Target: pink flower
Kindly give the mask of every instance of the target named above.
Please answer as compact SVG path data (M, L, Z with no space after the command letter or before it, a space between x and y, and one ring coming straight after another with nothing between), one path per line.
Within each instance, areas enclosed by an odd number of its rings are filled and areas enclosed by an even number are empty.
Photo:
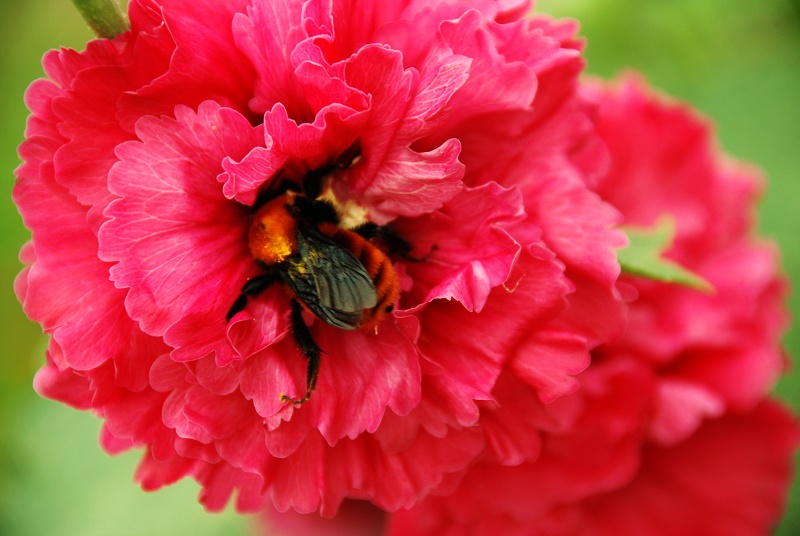
M580 390L547 406L518 403L518 419L538 424L539 451L515 466L504 465L492 448L458 480L453 479L412 509L391 515L388 534L440 534L579 535L652 534L758 535L767 533L780 516L792 474L792 458L800 443L800 427L795 417L766 395L785 365L778 340L786 325L785 282L778 274L777 256L772 245L754 237L752 212L760 183L754 170L719 155L707 124L686 107L652 95L642 82L631 78L613 89L590 83L583 92L598 105L597 130L601 143L586 148L579 158L586 163L607 159L608 172L594 183L597 192L622 212L626 224L650 225L667 213L677 222L677 237L667 255L707 279L715 288L710 293L625 275L619 286L630 301L629 324L622 337L593 351L592 365L579 376ZM518 401L531 389L504 373L494 390L496 400ZM481 419L492 422L491 412Z
M686 439L706 417L714 417L729 411L748 411L758 405L787 365L779 340L789 321L784 303L788 285L779 272L778 254L774 244L754 237L754 209L761 186L760 171L721 155L711 135L710 126L685 105L662 103L650 94L642 82L631 78L612 91L589 85L586 92L601 103L598 132L608 147L611 162L608 174L596 184L598 193L624 213L626 224L651 226L660 216L668 215L676 222L677 234L668 256L713 284L714 292L698 292L686 287L664 285L636 278L623 278L621 285L633 285L638 296L628 315L628 326L623 337L613 345L614 352L639 355L660 371L656 390L658 405L649 432L657 442L668 444ZM634 144L632 140L654 140L649 144ZM653 169L661 169L661 177L652 177Z
M516 404L500 410L494 392L499 377L527 386L535 405L573 392L591 349L620 334L624 309L615 287L619 269L613 249L624 246L618 213L587 188L588 175L575 158L592 139L588 105L576 92L583 63L574 24L524 18L526 1L420 2L314 2L135 0L129 4L132 29L112 40L91 41L84 52L52 51L43 60L48 79L35 82L26 95L31 111L14 198L33 237L20 256L27 265L15 287L26 312L51 336L46 363L34 381L39 393L103 417L102 446L111 453L146 447L136 479L151 490L190 475L203 485L201 499L209 509L221 509L235 491L240 510L256 511L266 506L332 515L344 498L367 499L388 511L408 506L474 461L489 443L502 463L519 463L539 447L527 424L516 419ZM253 257L300 239L290 230L250 239L251 216L286 181L297 189L308 174L319 174L343 227L363 223L386 224L413 249L391 252L391 238L374 240L397 280L398 300L378 315L369 330L336 328L306 301L304 319L297 320L284 256L265 267ZM314 394L304 405L288 403L307 394L307 357L293 338L317 345L323 352ZM264 274L283 274L283 281L242 302L243 283ZM378 285L378 272L364 272L366 289ZM320 237L324 227L309 216L304 224ZM336 242L336 256L353 249ZM367 291L357 302L372 308ZM492 426L478 420L489 412Z

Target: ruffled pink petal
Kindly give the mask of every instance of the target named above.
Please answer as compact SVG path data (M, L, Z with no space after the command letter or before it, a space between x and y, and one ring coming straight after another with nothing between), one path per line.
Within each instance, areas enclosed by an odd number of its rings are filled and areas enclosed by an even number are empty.
M403 451L395 453L382 452L376 442L368 436L354 441L344 440L333 449L326 447L320 435L310 436L297 454L276 465L273 492L275 507L281 512L291 507L303 514L317 510L325 517L335 513L339 503L345 496L370 500L381 508L391 511L409 507L439 483L445 474L462 470L484 445L481 436L473 431L451 431L445 437L435 438L421 432L413 445ZM319 489L324 489L326 493L320 498Z
M62 71L65 85L60 95L53 99L52 108L59 121L58 131L70 141L61 146L53 158L56 180L70 191L82 205L98 206L91 214L90 220L95 231L100 222L99 214L112 198L106 187L106 178L109 170L116 161L114 150L117 145L132 138L131 134L120 127L116 118L118 92L136 88L136 82L126 68L131 60L132 46L117 46L111 41L95 41L82 55L68 49L45 57L46 71ZM120 44L127 45L123 36Z
M649 393L651 385L646 371L632 362L596 367L583 376L585 390L573 395L581 409L576 420L569 416L575 409L569 409L562 417L561 428L554 422L546 424L546 409L525 415L550 428L550 432L542 435L538 446L534 438L528 448L537 447L531 454L541 454L519 465L503 466L488 458L472 467L454 490L441 495L435 494L425 499L412 509L395 513L390 517L389 534L462 534L491 535L500 527L508 534L543 534L551 534L545 529L548 517L562 505L571 505L606 490L614 489L629 482L638 467L642 419L648 410ZM516 391L529 389L518 382L504 383L504 400ZM520 397L517 402L524 403L526 397ZM499 423L489 421L495 428Z
M234 492L239 490L234 505L239 512L256 512L262 510L265 502L268 498L265 493L263 480L260 475L241 471L224 463L198 467L194 476L204 487L199 496L200 501L209 511L218 512L224 509Z
M312 110L318 115L339 110L343 118L347 116L347 109L351 113L363 111L369 109L369 97L360 89L349 84L341 71L341 64L330 65L316 62L318 58L313 48L309 48L310 57L304 59L296 68L295 75ZM346 142L342 142L345 147L350 145ZM283 142L283 138L279 136L278 141ZM282 107L283 103L278 103Z
M549 403L557 398L575 391L580 386L575 376L590 364L590 353L598 344L616 339L624 327L624 309L616 292L610 292L608 288L590 277L572 274L566 270L567 281L575 285L574 291L566 296L567 305L560 315L548 322L539 324L532 329L529 335L512 354L508 362L508 369L538 391L542 401Z
M175 429L178 437L192 439L201 443L210 444L216 440L226 438L238 432L240 428L250 426L252 422L252 406L236 392L225 396L220 396L198 385L194 385L180 390L173 391L165 402L163 412L164 424ZM216 449L212 449L215 455L219 454Z
M253 511L263 508L267 496L262 485L252 486L245 474L267 483L266 493L271 496L280 511L292 507L301 513L320 510L323 516L333 516L344 497L369 499L385 508L395 509L413 504L417 498L439 484L447 474L462 470L483 446L481 435L472 430L447 430L438 438L419 430L410 442L395 450L388 449L371 435L362 435L353 440L343 439L331 448L317 432L311 431L295 451L279 458L268 457L263 445L275 431L269 431L264 421L244 408L236 409L239 404L234 397L218 398L195 388L182 394L187 403L182 413L174 413L183 432L197 436L200 432L221 437L215 442L216 450L226 462L215 467L188 463L181 457L155 457L168 465L154 468L144 484L155 487L169 482L159 482L159 477L191 470L195 476L209 488L200 499L211 509L221 508L235 489L239 489L238 507ZM223 412L202 410L213 405L222 404ZM220 417L230 404L230 420ZM200 451L192 451L192 457L201 458ZM153 459L144 463L152 466Z
M222 165L225 172L220 174L218 179L223 185L223 193L226 198L235 200L244 205L252 206L257 197L259 188L272 177L278 173L288 158L286 154L276 149L272 137L267 137L265 147L255 147L238 163L227 157L223 160Z
M542 456L528 467L534 474L529 476L542 484L534 509L547 505L542 511L557 504L591 496L603 490L612 489L628 481L638 468L644 417L650 409L650 395L652 388L652 379L648 371L629 361L622 361L592 367L581 376L581 391L575 394L583 404L583 411L570 427L555 430L545 436ZM513 508L518 516L529 509L522 503L517 503Z
M499 52L496 47L495 37L492 33L493 24L476 11L469 11L457 21L449 21L442 23L439 29L445 41L454 53L463 55L472 59L467 82L456 92L450 104L453 113L451 121L464 121L471 117L498 111L512 109L524 110L533 103L537 88L536 75L530 67L521 62L508 62Z
M289 329L288 312L288 294L276 284L256 299L249 301L246 309L235 316L226 325L220 326L220 310L223 316L236 297L232 292L228 302L220 303L218 308L206 310L202 309L185 312L180 321L168 328L164 335L165 340L175 347L171 354L172 358L179 361L194 361L200 356L213 355L218 366L222 367L253 355L285 337ZM209 326L216 326L221 329L209 329ZM239 285L230 285L234 289Z
M116 455L126 452L134 447L136 445L129 439L116 437L109 431L107 426L104 425L101 429L100 433L99 442L104 451L112 455Z
M444 1L430 2L419 1L401 2L405 4L398 7L397 14L378 27L372 37L375 42L387 43L391 48L403 51L403 62L406 67L419 68L432 51L440 48L441 37L439 28L443 21L457 19L470 9L479 10L488 16L492 15L494 1L489 0L478 0L468 4L463 2ZM418 39L419 35L430 36L425 40Z
M487 28L492 36L498 51L507 63L520 62L531 68L539 76L546 76L547 71L568 61L575 61L579 56L579 49L574 40L579 28L577 22L563 21L553 21L546 17L537 17L510 24L490 24ZM536 102L547 110L553 104L541 102L543 98L550 95L536 94Z
M185 477L197 472L206 467L205 463L199 460L186 458L174 454L168 458L156 458L151 450L146 450L135 472L134 480L146 491L154 491L166 485L172 484Z
M441 302L426 307L420 318L421 324L427 326L420 340L420 351L431 363L424 363L426 372L423 385L423 400L416 417L424 428L432 433L440 433L445 426L471 426L477 423L480 414L477 400L492 400L491 392L505 358L504 348L512 344L504 336L514 331L512 327L493 324L499 330L494 330L484 325L484 317L468 311L456 304ZM482 335L483 344L478 347L470 343ZM397 436L391 442L402 442L400 429Z
M246 8L246 14L237 14L233 20L233 37L238 47L248 58L258 74L255 82L254 91L255 96L250 99L250 108L259 115L273 108L274 104L281 103L288 111L288 116L299 122L307 122L314 116L304 97L294 71L296 67L291 60L292 53L299 43L308 37L303 21L304 17L304 2L294 0L286 2L256 2Z
M285 450L288 445L297 445L311 428L318 430L331 446L344 437L354 439L363 432L373 433L378 427L387 408L400 415L406 415L420 400L420 373L417 351L402 329L388 319L379 326L378 333L359 331L344 331L316 322L311 328L314 339L323 351L317 387L311 399L300 408L296 409L280 400L282 394L301 399L306 389L306 359L296 348L293 341L288 341L248 361L242 372L241 388L245 397L253 399L256 410L265 417L279 416L279 420L288 420L274 433L289 440L289 433L295 440L278 442ZM407 323L410 319L397 320Z
M256 148L239 164L227 158L224 164L226 173L220 176L220 181L225 182L225 195L249 206L254 201L259 187L268 179L279 173L282 178L295 178L299 180L306 171L326 166L353 146L367 119L368 98L363 92L349 86L329 68L312 61L305 61L296 68L294 77L302 90L311 114L315 114L313 122L302 123L293 118L282 103L277 103L264 115L265 137L264 148Z
M510 99L505 110L479 114L468 121L456 122L457 114L453 115L451 127L462 144L462 155L467 168L465 180L469 185L495 181L506 187L517 186L522 191L528 217L519 227L510 229L512 235L523 243L528 240L542 240L567 266L567 273L577 288L585 288L579 299L585 302L589 298L607 312L607 316L588 314L589 310L581 306L572 308L570 322L578 323L577 331L586 337L588 349L618 335L623 326L622 307L614 286L619 273L615 250L625 244L624 235L610 228L621 220L619 215L587 189L583 171L572 162L572 153L592 137L588 105L577 97L577 77L582 67L582 60L575 49L578 45L573 39L574 25L534 19L535 21L504 26L489 25L486 30L503 58L513 58L540 82L536 93L524 98ZM489 77L498 69L498 61L486 60L482 65ZM508 157L498 162L496 156L499 150Z
M452 97L469 79L468 72L473 60L462 55L454 54L439 36L419 67L420 78L412 101L398 131L398 136L409 139L416 139L425 136L440 127L451 112L450 103ZM404 52L403 60L406 67L408 59Z
M309 34L317 36L313 42L327 62L331 63L348 58L365 44L372 42L387 42L379 37L381 28L398 20L409 3L407 0L388 0L378 4L367 2L308 2L305 7L305 14L308 18L304 21Z
M34 388L40 396L57 400L77 409L86 410L91 408L92 402L89 379L85 376L71 369L60 370L50 360L36 373L33 383Z
M440 2L433 6L425 2L415 2L407 6L401 18L381 27L376 37L378 42L383 42L402 52L403 66L410 71L419 73L419 79L409 106L395 134L400 140L413 140L424 136L438 129L452 113L451 98L469 79L468 72L473 60L465 55L456 54L446 42L439 29L441 21L460 17L466 8L475 9L479 3L484 10L491 10L493 2L473 2L470 7L458 2ZM431 41L417 39L422 34L434 36Z
M366 97L362 94L350 91L355 94L350 103L343 103L338 99L320 108L313 123L298 123L289 117L282 104L277 104L263 117L267 136L272 138L276 151L305 164L306 169L315 169L327 164L330 157L340 155L354 143L366 120L363 111L366 107ZM318 81L319 87L313 89L326 96L331 84L338 81L330 79L328 74L322 72L317 75L325 80ZM310 65L307 70L319 69ZM298 163L292 163L298 168Z
M353 143L358 135L363 161L344 174L345 182L337 190L343 199L352 198L369 206L372 219L382 224L398 215L416 215L439 206L461 188L459 182L463 168L457 160L459 146L454 140L425 152L414 151L408 145L427 128L427 120L440 113L455 89L466 79L467 58L432 54L424 69L421 81L415 71L404 71L400 53L368 44L351 57L333 66L332 58L319 55L320 40L301 41L299 5L294 10L280 10L273 20L257 27L240 16L237 20L244 34L257 33L252 42L270 41L270 45L259 46L257 54L248 40L246 45L256 64L265 62L262 50L277 47L274 55L269 55L270 68L264 69L278 80L268 91L287 93L280 102L274 95L264 100L272 109L265 119L268 135L282 143L298 136L305 148L274 147L261 160L273 163L260 167L272 171L279 165L275 151L313 154L293 155L306 160L306 167L313 169L327 163L322 157L339 154ZM294 28L287 42L279 45L263 35L262 28L269 28L272 23ZM370 97L370 117L362 132L354 131L359 114L349 120L345 116L364 108L364 94ZM270 114L277 114L276 119L299 131L297 135L277 135L284 130L279 124L271 124ZM305 15L325 19L329 14L310 7ZM275 61L276 57L286 56L293 50L292 63ZM322 25L310 30L329 34L332 28ZM309 121L316 114L315 125L297 125L293 122ZM247 192L239 200L249 203L255 194ZM229 186L225 193L230 197L240 193ZM260 16L255 8L249 12L252 19ZM248 188L253 189L259 185L250 180ZM334 99L338 93L351 96ZM314 26L308 18L307 28ZM336 121L344 123L337 128Z
M172 360L168 355L163 355L156 359L153 363L149 370L149 379L150 385L155 391L166 392L179 388L192 377L187 369L186 364Z
M495 404L484 404L481 415L481 425L487 437L487 453L484 457L492 459L501 465L515 466L529 460L537 460L542 450L541 427L553 424L547 421L549 417L535 390L530 389L512 375L504 372L499 378L493 390ZM521 420L515 408L524 409L526 417Z
M529 13L532 7L532 0L497 0L498 9L499 11L497 15L498 22L502 22L507 23L518 19Z
M249 89L250 69L232 46L222 46L224 40L208 39L212 35L224 34L225 17L220 14L236 6L214 7L221 12L209 15L209 10L190 3L171 2L166 8L146 0L131 3L132 32L124 33L113 41L100 40L90 43L83 54L67 50L48 55L45 61L46 71L66 90L54 102L54 109L60 120L59 129L70 141L61 147L55 158L58 181L69 188L81 203L96 207L88 215L95 232L102 222L100 213L112 198L106 187L106 178L111 167L116 161L114 150L117 145L132 138L133 123L143 114L171 114L176 103L195 105L208 98L244 109L243 91ZM220 77L220 67L212 67L205 61L219 62L229 73ZM169 88L176 83L180 88L179 92ZM177 42L184 43L176 49ZM229 27L231 13L227 17Z
M103 376L111 373L106 370L98 370L93 376L95 392L94 404L102 407L103 415L106 420L106 427L111 434L120 439L127 439L136 445L161 443L162 448L167 446L172 450L176 431L167 428L161 417L166 398L164 394L150 390L146 390L138 393L110 387L114 384ZM101 403L100 398L105 398Z
M240 114L207 101L196 114L185 107L176 109L176 119L145 118L136 126L141 142L133 142L117 148L121 161L112 171L109 181L112 192L121 197L106 210L107 222L100 231L101 257L118 263L111 269L111 277L119 287L130 287L125 306L146 332L162 335L171 327L180 333L172 341L168 335L165 340L176 347L182 341L180 329L182 320L197 313L217 320L206 324L207 331L217 335L221 341L215 350L228 345L224 337L226 312L238 294L238 287L255 271L244 238L248 224L247 211L226 200L215 177L222 171L221 162L228 154L240 159L257 141L255 131ZM230 282L230 288L220 288L219 281ZM203 357L195 354L182 359Z
M419 86L419 73L415 70L403 70L402 53L376 45L367 45L343 64L343 75L348 84L363 91L371 96L370 117L360 137L362 158L342 174L343 182L333 185L342 200L351 198L370 208L370 218L381 225L398 216L417 216L439 208L460 190L464 167L458 160L460 145L457 140L445 140L441 145L426 152L419 152L409 147L419 133L418 121L421 115L436 113L447 101L447 93L440 94L440 98L431 100L426 90L417 99L415 94ZM457 68L446 73L446 78L454 78L450 89L463 79L463 73Z
M592 346L608 340L620 332L622 320L619 299L614 288L620 269L616 259L616 250L628 244L624 234L611 228L620 218L617 213L586 188L582 181L573 175L563 173L564 168L548 165L548 169L540 168L539 184L528 183L524 196L528 201L526 208L531 222L541 229L543 242L568 266L567 274L579 288L583 288L596 299L605 301L607 309L618 308L614 322L605 321L594 329Z
M97 259L97 241L86 219L86 208L77 202L64 188L55 182L51 158L59 140L34 134L19 150L25 162L17 171L19 179L14 189L14 200L20 208L25 224L32 232L36 260L21 276L25 281L16 283L26 314L42 323L45 332L51 335L51 356L60 368L70 367L83 371L92 369L109 359L121 362L128 359L136 359L137 352L158 353L165 351L161 342L144 335L128 317L122 305L125 293L115 289L108 279L109 265ZM120 377L131 388L141 389L146 382L146 376ZM33 122L29 128L37 128Z
M464 44L481 36L481 43L469 45L471 52L454 49L467 55L479 54L473 62L471 80L479 87L472 87L469 81L456 95L455 105L464 108L451 116L448 125L439 131L438 136L457 136L464 145L463 160L467 166L466 181L471 185L493 180L509 185L536 175L536 163L529 160L548 153L549 158L556 158L566 147L565 143L575 144L576 125L589 122L572 112L578 75L582 67L582 60L568 39L576 28L568 23L555 24L539 19L505 25L486 24L477 34L466 27L462 29ZM475 80L478 73L503 98L498 101L492 96L495 109L484 110L486 104L471 102L475 94L485 90ZM494 88L495 79L500 79L511 85ZM505 155L501 161L495 158L499 151Z
M457 300L469 311L481 311L491 290L506 280L519 253L520 246L503 228L521 218L522 214L522 200L516 190L506 190L492 183L482 187L463 191L440 210L414 219L397 221L393 226L401 236L405 237L416 246L413 254L422 257L430 251L430 257L424 262L406 264L405 270L413 278L414 286L402 295L403 307L408 308L437 299Z
M419 343L420 350L426 359L426 374L420 420L427 430L435 434L444 424L466 426L474 425L479 415L478 400L493 400L492 390L502 369L509 357L527 340L538 325L558 315L565 305L564 295L571 289L562 276L561 268L544 250L523 251L508 280L512 286L499 286L492 290L481 313L470 312L458 303L435 301L426 306L420 314L420 324L423 328ZM474 340L480 340L481 344L475 345Z
M408 147L394 148L381 155L381 166L362 194L356 193L353 198L369 206L371 219L380 224L386 223L398 216L412 217L426 214L439 207L454 196L461 188L460 180L463 174L463 166L458 160L460 145L457 140L450 140L432 151L418 152ZM359 168L354 166L352 175L360 175L352 182L363 182L364 173L359 173ZM351 183L349 177L345 177L348 187ZM346 191L359 192L358 188Z
M572 334L565 330L540 328L518 347L509 363L509 368L514 374L539 391L543 400L549 402L560 396L574 392L578 387L578 381L573 377L588 366L589 358L586 340L579 335Z
M200 496L206 507L215 510L223 507L235 489L239 490L237 508L246 511L258 511L264 508L266 501L271 500L279 511L294 510L300 513L320 512L325 517L333 516L344 498L368 499L386 509L394 510L408 506L441 482L448 474L460 471L473 459L484 445L480 434L466 430L450 430L441 437L433 437L421 431L402 451L385 451L372 436L363 435L354 440L344 439L331 448L318 433L312 432L296 452L283 458L271 458L258 453L263 450L265 429L259 418L248 422L239 414L236 421L243 425L234 434L217 442L217 450L226 462L212 465L191 464L183 457L166 457L157 462L160 467L154 465L155 458L142 462L150 470L143 483L154 488L170 482L158 480L171 474L191 472L208 489Z
M119 121L130 132L139 118L145 115L172 115L176 105L181 104L194 108L206 100L212 100L220 105L246 113L255 77L253 66L235 45L232 23L235 14L242 13L249 2L245 0L235 0L223 2L199 2L192 0L171 0L165 3L154 0L138 0L130 4L131 20L134 33L141 32L147 38L150 32L158 33L158 40L163 48L169 50L167 70L156 73L147 73L137 91L119 95ZM135 60L133 68L144 69L155 55L148 50Z
M650 437L657 443L667 446L684 441L700 427L705 419L719 417L725 412L725 403L711 391L700 386L677 379L666 378L659 383L655 396L655 409L650 426Z

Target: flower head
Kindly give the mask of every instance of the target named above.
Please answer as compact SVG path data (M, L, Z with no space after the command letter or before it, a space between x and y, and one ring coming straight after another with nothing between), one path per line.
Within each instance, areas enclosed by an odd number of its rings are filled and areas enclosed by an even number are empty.
M357 2L133 0L128 11L132 29L112 40L91 41L84 52L52 51L43 60L48 79L35 82L26 95L31 111L14 198L32 235L15 289L26 311L51 336L46 363L35 379L39 393L100 415L105 421L100 442L110 452L146 447L136 478L149 490L191 475L203 485L202 500L210 509L221 509L235 491L239 509L258 510L270 501L278 509L333 514L344 498L368 499L387 510L413 506L420 497L469 465L490 444L500 463L519 463L539 447L525 425L498 408L497 381L525 384L536 404L572 393L592 349L621 332L623 307L615 286L619 269L613 250L624 245L617 212L590 190L591 177L577 157L592 139L588 105L576 89L583 63L574 24L523 18L527 1ZM283 194L288 214L262 211ZM307 295L303 276L315 282ZM342 270L320 267L335 260Z

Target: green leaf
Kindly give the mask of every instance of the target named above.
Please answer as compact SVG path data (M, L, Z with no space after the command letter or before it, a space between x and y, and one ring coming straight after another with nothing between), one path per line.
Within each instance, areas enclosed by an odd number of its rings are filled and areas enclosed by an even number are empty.
M668 216L663 216L651 227L647 228L631 226L623 226L622 230L626 233L629 239L629 245L618 252L618 259L623 272L658 281L683 285L709 293L714 293L714 288L708 281L671 260L664 258L663 254L671 247L676 231L675 222Z
M73 3L94 32L98 37L110 39L123 32L129 29L130 25L126 14L117 0L72 0Z

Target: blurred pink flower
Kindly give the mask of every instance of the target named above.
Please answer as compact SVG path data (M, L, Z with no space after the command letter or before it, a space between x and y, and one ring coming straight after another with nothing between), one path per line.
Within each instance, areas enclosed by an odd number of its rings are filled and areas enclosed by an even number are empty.
M387 510L413 506L420 497L469 465L490 444L500 463L521 463L540 449L535 428L518 417L519 404L499 406L494 391L501 376L525 386L534 406L574 392L591 350L621 333L624 309L615 287L619 270L614 249L624 245L617 212L586 187L591 178L577 157L591 148L592 124L576 79L583 67L574 24L524 18L527 1L355 2L133 0L129 5L132 29L112 40L93 40L82 53L64 49L44 56L47 79L34 82L25 97L31 110L13 197L33 238L20 254L26 265L15 286L25 310L51 336L46 363L34 381L40 394L98 414L104 421L100 442L110 453L146 446L136 479L151 490L190 475L203 485L201 499L209 509L221 509L235 491L240 510L255 511L266 506L332 515L344 498L366 499ZM324 352L315 395L302 407L281 401L281 393L302 398L306 388L306 361L290 335L290 293L275 284L226 322L226 314L247 279L262 273L247 244L253 204L282 179L299 183L309 171L323 170L343 221L389 223L422 261L391 255L402 291L394 308L374 330L343 330L308 316L310 334Z
M785 366L779 339L788 322L784 305L787 284L778 273L778 257L772 245L754 236L753 209L760 186L758 172L720 155L707 124L690 109L652 94L640 80L628 79L613 89L589 83L583 93L598 104L597 131L602 141L580 155L585 162L607 161L608 172L595 181L595 190L623 213L627 225L650 225L667 213L677 224L677 237L667 255L711 282L714 293L627 276L620 279L620 289L630 302L628 328L618 340L595 349L590 368L579 376L581 390L546 407L517 403L530 388L505 375L496 385L494 397L517 405L517 419L541 423L541 451L513 467L503 463L491 449L459 480L452 481L411 509L391 515L388 534L561 535L668 534L755 535L767 534L780 517L792 475L792 459L800 441L798 422L784 407L766 397Z

